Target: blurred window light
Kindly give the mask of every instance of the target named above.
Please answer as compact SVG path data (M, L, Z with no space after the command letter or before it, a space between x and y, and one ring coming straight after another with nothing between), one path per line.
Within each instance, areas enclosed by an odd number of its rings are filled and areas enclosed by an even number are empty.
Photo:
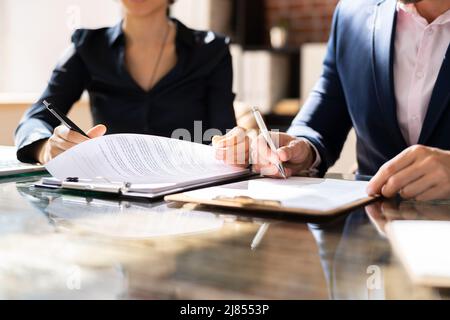
M72 32L77 28L95 28L113 25L119 21L121 15L119 1L105 0L90 1L86 0L0 0L0 93L25 93L38 95L45 87L52 70L63 53L69 46Z

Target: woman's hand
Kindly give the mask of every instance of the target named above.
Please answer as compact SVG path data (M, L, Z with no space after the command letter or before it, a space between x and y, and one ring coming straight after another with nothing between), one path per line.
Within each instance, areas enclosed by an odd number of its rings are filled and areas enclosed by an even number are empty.
M250 140L247 135L246 130L240 127L236 127L223 136L213 136L212 143L216 151L216 159L221 160L228 164L240 167L247 167L249 164L249 156Z
M63 125L60 125L54 129L54 133L49 139L45 140L38 144L35 150L35 157L41 164L45 164L63 152L82 142L89 140L89 139L81 134L70 129ZM100 124L95 126L88 131L87 135L91 138L102 136L105 134L107 129L106 126Z

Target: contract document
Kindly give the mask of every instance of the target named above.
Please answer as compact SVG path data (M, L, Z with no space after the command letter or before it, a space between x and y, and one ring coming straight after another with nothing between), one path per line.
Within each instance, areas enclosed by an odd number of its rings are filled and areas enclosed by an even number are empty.
M368 182L364 181L355 181L301 177L291 177L287 179L278 179L262 178L191 191L164 197L167 200L200 203L225 207L232 207L253 210L287 212L299 214L324 215L330 215L342 212L371 201L375 198L367 196L366 189Z
M109 185L121 185L126 184L128 192L147 193L159 193L171 190L226 180L249 174L249 170L226 165L221 161L215 159L215 152L213 147L180 140L148 135L126 134L117 134L95 138L78 145L59 155L45 166L52 176L62 181L70 180L80 182L90 181L94 187L105 188Z

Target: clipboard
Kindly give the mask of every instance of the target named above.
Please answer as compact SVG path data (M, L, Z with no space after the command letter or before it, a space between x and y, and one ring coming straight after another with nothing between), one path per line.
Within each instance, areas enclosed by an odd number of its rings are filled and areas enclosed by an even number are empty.
M333 208L322 210L312 208L307 206L293 206L285 203L285 201L267 197L252 197L245 194L239 196L239 191L236 191L236 195L220 195L220 190L227 191L226 189L232 189L239 190L243 188L244 183L251 183L251 181L257 181L261 179L276 181L272 179L260 178L237 183L224 185L220 187L215 187L203 189L199 192L186 192L165 196L165 201L170 201L186 203L191 203L233 209L237 209L249 211L285 213L295 215L322 217L338 215L352 209L369 203L377 199L368 195L357 197L352 201L349 201ZM333 180L338 181L345 181L345 180L313 178L303 177L289 178L291 179L300 179L306 181L316 181L316 182ZM346 181L350 184L355 181ZM361 185L357 187L361 188Z
M89 192L107 195L111 195L125 198L129 198L154 200L158 200L169 194L184 192L204 187L213 186L240 180L247 179L253 175L250 171L248 174L241 175L233 177L226 177L210 181L200 182L196 184L191 184L187 186L178 186L170 189L164 188L159 191L149 192L144 189L139 189L139 185L134 185L127 182L115 182L100 180L94 180L73 178L69 177L64 180L60 180L52 177L44 177L38 182L34 184L34 187L58 190L63 190Z

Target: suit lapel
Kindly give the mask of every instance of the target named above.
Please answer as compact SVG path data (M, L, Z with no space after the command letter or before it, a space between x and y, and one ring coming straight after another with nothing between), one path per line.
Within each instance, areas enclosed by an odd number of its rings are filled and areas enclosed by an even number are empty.
M448 107L450 96L450 44L445 56L435 85L433 91L428 109L424 121L419 139L419 144L426 144L432 133L438 121L444 110Z
M396 10L396 0L384 0L379 2L375 9L375 16L373 26L373 51L373 68L377 95L382 114L391 134L392 138L403 150L407 145L401 133L396 114L396 106L393 81L393 58L397 11Z

